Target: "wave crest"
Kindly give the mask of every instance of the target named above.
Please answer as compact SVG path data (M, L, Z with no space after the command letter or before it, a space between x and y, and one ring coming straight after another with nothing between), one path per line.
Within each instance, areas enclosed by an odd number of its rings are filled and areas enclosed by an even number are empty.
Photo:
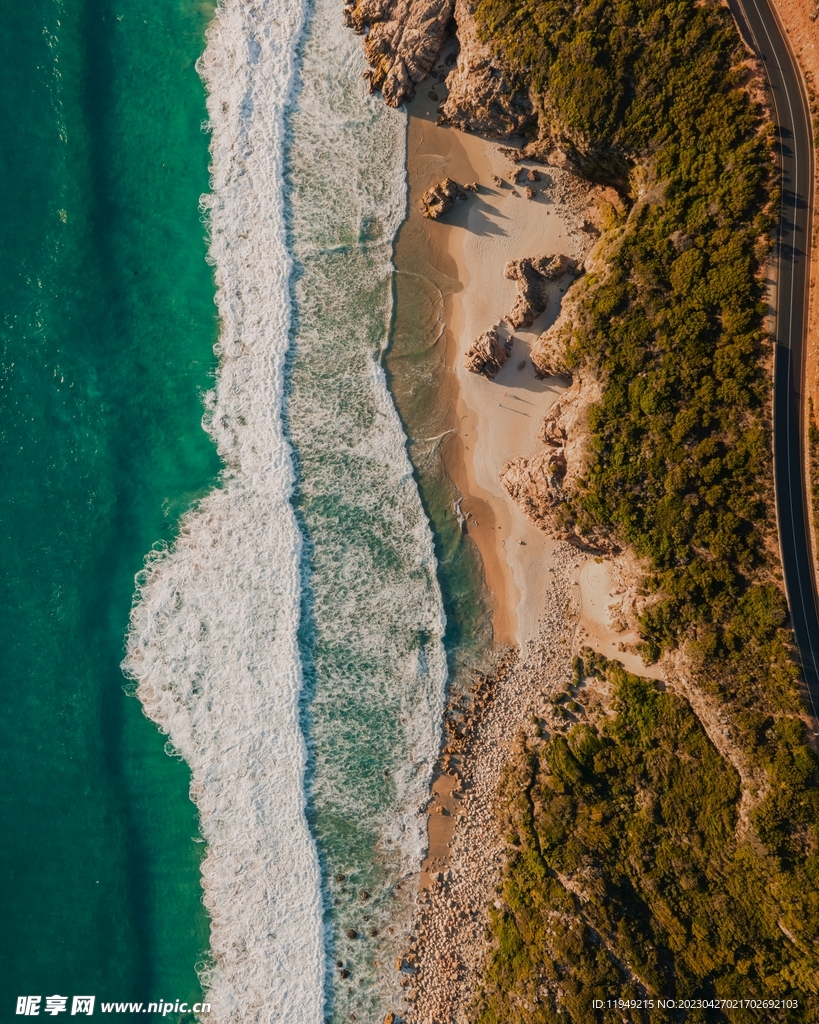
M174 548L150 555L140 579L130 625L124 670L135 682L143 708L192 768L191 794L198 807L207 854L202 867L205 904L211 915L211 962L203 974L215 1021L247 1023L277 1019L315 1024L322 1019L324 974L322 908L318 858L305 816L304 779L306 752L298 715L302 680L297 640L301 538L290 502L294 470L281 422L284 364L290 326L289 279L291 270L283 214L284 113L290 94L305 11L302 0L229 1L218 6L198 68L209 91L213 193L201 201L208 214L220 322L219 371L205 421L225 466L221 485L184 518Z

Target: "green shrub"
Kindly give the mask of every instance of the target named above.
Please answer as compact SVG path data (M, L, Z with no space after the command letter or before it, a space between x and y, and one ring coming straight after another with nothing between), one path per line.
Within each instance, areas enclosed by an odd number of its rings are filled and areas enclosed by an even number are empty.
M491 915L494 941L478 1017L482 1024L536 1024L614 1019L592 1008L593 998L792 998L800 1002L781 1019L812 1022L819 1017L819 875L816 790L808 784L815 764L804 756L802 722L791 718L775 724L774 775L779 784L754 812L756 835L740 819L740 780L735 769L720 756L685 700L610 663L601 668L614 687L614 717L594 727L584 723L517 757L506 774L502 813L513 820L514 841L500 908ZM769 1019L763 1012L710 1010L684 1019L751 1021ZM627 1010L620 1016L627 1021L682 1019L657 1009L647 1015ZM770 831L779 850L761 846Z
M739 778L710 743L688 703L587 653L573 665L573 684L602 673L616 682L615 716L605 724L584 723L527 755L506 782L502 814L517 833L501 911L494 915L493 934L508 936L492 957L479 1019L489 1023L606 1020L590 1001L650 991L687 996L800 993L800 1006L787 1020L819 1020L816 983L819 934L819 845L815 759L806 746L775 541L769 413L771 345L763 329L765 264L778 197L773 180L772 130L745 90L746 56L727 8L706 0L477 0L478 31L533 100L531 133L559 145L592 177L628 191L628 214L612 218L601 243L606 265L581 280L566 355L569 367L590 367L602 383L602 399L589 415L589 459L585 476L568 495L560 516L578 534L605 534L634 549L650 568L643 588L654 597L641 617L642 652L649 661L682 646L697 685L730 724L730 741L749 775L742 819ZM764 1020L751 1010L689 1013L687 1021ZM819 431L811 421L812 478L819 481Z

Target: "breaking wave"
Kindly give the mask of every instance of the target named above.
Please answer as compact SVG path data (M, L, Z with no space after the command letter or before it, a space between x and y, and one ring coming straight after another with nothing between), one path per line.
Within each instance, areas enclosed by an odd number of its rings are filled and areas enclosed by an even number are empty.
M172 747L188 762L207 851L202 870L205 904L211 916L211 962L203 977L218 1021L283 1021L315 1024L323 1017L324 947L319 864L305 815L304 778L306 751L299 715L302 678L297 636L299 616L301 536L290 501L294 480L290 450L281 425L285 358L289 342L291 259L287 249L283 205L284 113L292 88L306 8L300 0L229 1L218 7L199 68L209 92L207 105L212 136L212 194L203 198L210 222L210 256L215 266L220 327L218 381L208 400L207 425L225 467L220 487L184 518L174 548L151 555L141 576L129 633L125 670L135 681L145 711L169 737Z
M401 943L425 840L422 811L437 746L446 671L443 613L431 536L381 365L391 314L391 249L405 209L405 118L365 93L360 43L341 27L341 6L332 0L226 0L217 10L199 68L208 90L213 192L201 201L208 217L220 320L219 371L204 420L225 466L219 486L183 519L174 547L150 554L138 582L124 666L149 717L168 735L170 747L188 762L207 851L202 870L205 903L211 916L211 958L202 976L218 1022L311 1022L370 1012L397 994L390 956Z

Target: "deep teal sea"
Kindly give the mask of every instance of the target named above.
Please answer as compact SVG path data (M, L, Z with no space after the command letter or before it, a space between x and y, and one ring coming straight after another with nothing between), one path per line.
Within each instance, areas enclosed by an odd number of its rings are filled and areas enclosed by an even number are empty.
M200 883L202 844L187 764L167 754L163 735L144 715L121 670L136 579L151 548L172 545L181 515L221 485L186 522L186 541L157 562L156 586L143 586L130 629L140 668L168 699L157 718L195 765L205 829L221 859L208 884L224 951L208 983L250 1021L252 1004L283 1020L373 1020L402 1003L393 960L406 947L417 867L424 850L426 801L446 686L458 688L491 644L489 606L475 549L454 524L455 491L439 457L450 424L435 398L445 367L436 348L441 309L419 273L393 274L393 240L405 213L405 119L365 92L360 40L344 30L338 0L276 0L276 9L234 4L209 52L215 176L213 257L233 301L222 347L226 354L209 434L202 429L203 393L214 386L217 315L199 197L209 189L205 89L195 69L216 0L0 0L0 178L4 202L0 219L0 486L2 714L0 801L0 1024L14 1019L18 997L56 995L91 995L101 1002L199 1001L198 967L207 966L209 926ZM222 481L214 441L220 438L228 469ZM231 796L232 815L221 815L222 780ZM304 824L290 832L268 808ZM124 1012L110 1019L151 1021L151 1015ZM194 1016L170 1013L163 1020L187 1024ZM284 397L284 424L269 414ZM289 47L298 72L290 94ZM291 502L293 530L279 529Z
M204 89L194 67L214 5L199 0L0 0L0 163L3 203L0 219L2 350L0 374L0 528L3 550L0 632L3 689L0 875L4 918L0 930L0 1021L12 1020L18 995L93 994L102 1000L194 1000L200 990L194 966L207 949L208 923L201 901L196 814L188 797L189 769L164 753L163 738L126 691L120 666L135 577L154 542L172 539L179 514L212 485L219 469L214 447L200 427L203 391L211 385L217 324L198 198L208 187Z

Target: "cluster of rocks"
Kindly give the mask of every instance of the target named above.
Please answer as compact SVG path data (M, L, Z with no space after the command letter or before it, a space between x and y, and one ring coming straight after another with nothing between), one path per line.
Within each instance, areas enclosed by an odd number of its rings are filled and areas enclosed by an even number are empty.
M445 215L452 207L457 199L467 199L466 190L451 178L447 177L443 181L432 186L422 195L419 205L422 215L430 219L438 219ZM469 186L470 191L477 191L477 186L473 189Z
M396 107L413 97L416 85L425 79L432 69L442 49L448 24L453 14L456 0L354 0L344 8L345 23L356 32L365 36L364 52L371 67L364 73L371 91L381 91L387 104Z
M538 170L515 167L508 173L508 179L510 184L512 195L520 196L514 186L524 182L533 183L541 181L541 175ZM523 189L524 195L527 199L531 200L536 197L537 193L531 184L525 184ZM507 186L507 182L499 175L493 173L492 178L493 183L498 189L503 189Z
M570 598L572 570L576 567L577 553L567 545L558 545L553 553L552 581L539 636L524 653L507 652L492 672L478 678L467 707L449 710L445 718L446 742L442 752L441 770L458 773L463 797L447 868L436 873L432 885L421 894L415 926L406 956L396 965L405 975L409 1007L408 1020L420 1024L472 1024L472 1002L477 991L489 949L485 933L490 905L501 908L500 886L506 854L506 843L496 815L497 790L521 732L531 732L533 718L547 718L555 696L567 689L572 679L571 646L567 622L577 611Z
M511 139L522 134L535 140L519 151L524 158L572 169L581 157L570 142L562 148L555 145L554 136L560 128L533 97L525 81L512 74L504 63L480 37L474 15L474 0L349 0L344 12L346 24L364 37L364 52L370 66L364 73L371 91L381 91L387 104L396 107L412 98L418 85L431 75L444 48L452 42L450 25L455 27L457 58L452 52L445 63L453 68L447 75L437 75L437 82L446 84L447 96L439 106L439 122L489 137ZM437 103L438 93L432 89L429 96Z
M527 134L542 134L540 121L527 86L518 84L505 66L479 37L475 21L473 0L350 0L343 12L347 26L364 36L364 52L370 67L363 73L371 91L380 91L389 105L396 107L414 97L417 85L430 76L447 42L449 26L454 23L457 40L457 56L450 54L446 63L452 67L448 74L438 77L438 83L446 83L447 96L439 108L439 123L449 124L462 130L505 139ZM531 148L531 158L544 163L551 155L552 145L538 142ZM565 154L547 162L566 162ZM433 89L428 94L437 103L438 94Z
M465 356L465 366L471 372L484 375L489 379L493 379L505 363L511 353L512 347L511 340L505 340L501 338L496 327L492 327L477 338L468 349Z
M502 485L527 516L531 520L542 529L549 531L553 528L553 513L562 500L561 484L566 472L566 459L563 450L549 449L530 458L519 456L505 465L500 474Z
M527 257L507 262L504 272L505 277L516 282L517 288L517 296L512 309L506 319L515 328L529 328L546 309L548 302L550 284L564 276L567 272L575 270L577 265L573 259L562 254Z

